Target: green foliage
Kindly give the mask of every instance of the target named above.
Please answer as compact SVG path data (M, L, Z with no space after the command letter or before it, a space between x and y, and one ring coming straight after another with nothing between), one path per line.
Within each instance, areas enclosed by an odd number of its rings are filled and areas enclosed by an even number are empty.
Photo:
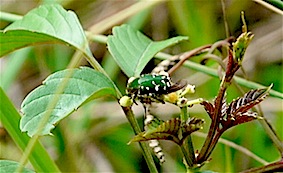
M5 28L5 30L0 32L0 40L1 48L0 57L10 52L20 48L36 44L59 43L64 44L68 44L80 50L86 54L92 57L92 54L88 46L86 37L78 19L75 13L68 11L68 12L59 5L52 4L54 5L47 5L41 6L33 10L28 13L20 20L18 20Z
M114 58L116 62L128 77L136 76L135 77L139 76L142 71L147 64L153 57L156 54L167 47L176 44L181 41L189 39L186 37L180 36L166 40L162 41L158 41L154 42L144 35L138 31L134 30L131 26L127 25L123 25L121 26L113 28L113 36L109 36L107 42L108 48L111 54Z
M107 37L103 35L95 35L89 32L86 37L79 21L74 12L64 10L60 5L43 5L27 13L23 18L19 16L10 17L0 11L1 27L5 25L5 20L9 21L18 20L0 32L0 57L18 49L31 45L36 47L25 52L15 52L19 55L3 58L5 69L1 71L0 83L12 99L23 100L16 90L21 91L25 95L51 72L64 69L70 57L66 56L74 53L68 49L62 50L62 46L58 47L55 43L69 45L83 53L90 65L98 71L87 68L73 69L73 62L79 64L75 54L70 65L71 69L57 72L47 77L43 84L30 93L24 101L22 109L24 116L21 121L22 130L27 131L29 135L33 135L38 131L43 117L47 118L47 124L43 123L44 130L42 134L50 134L50 130L59 124L53 136L40 137L46 149L37 140L30 153L26 152L30 138L19 130L20 116L14 106L1 88L0 121L15 144L24 152L23 158L27 157L36 172L60 172L52 159L56 161L61 171L99 172L105 171L101 166L106 165L110 172L130 171L135 172L157 172L149 151L143 141L140 145L142 149L133 144L127 147L126 142L134 135L130 132L129 124L121 114L119 105L106 99L92 100L105 95L111 95L120 98L119 91L114 83L118 84L119 89L124 90L126 79L117 68L113 68L115 62L110 63L107 75L92 55L95 54L103 62L108 53L99 45L92 46L92 53L87 43L87 39L100 43L105 44ZM178 37L158 42L152 40L160 40L177 35L183 35L190 36L190 42L182 43L176 49L168 50L175 54L208 43L225 38L223 19L229 24L231 33L236 36L239 29L239 12L246 9L252 5L252 0L241 3L234 1L226 7L227 19L213 1L200 2L194 1L171 1L138 13L136 17L129 16L131 25L123 25L115 28L112 36L108 37L108 47L117 64L128 77L138 76L155 54L164 59L170 56L158 52L167 47L186 39L186 37ZM140 132L139 128L135 123L139 118L139 112L135 116L131 110L132 100L126 97L122 97L124 112L137 137L151 139L165 138L171 135L176 127L182 127L182 135L193 141L197 149L202 145L203 140L200 134L206 131L210 121L196 105L189 113L205 119L206 123L200 133L193 133L193 139L189 138L192 130L202 127L194 124L184 124L175 118L167 121L155 121L148 131ZM256 161L248 158L246 164L250 167L261 166L280 157L272 143L272 136L265 135L270 131L264 129L257 123L249 123L242 126L230 129L225 138L240 144L262 157L263 162ZM189 77L189 81L193 84L197 83L196 93L192 97L201 97L211 100L215 95L219 83L218 78L213 86L207 76L193 71L203 72L218 77L217 70L212 68L188 61L184 65L195 71L181 70L172 76L173 81ZM116 14L110 0L102 13L97 13L97 9L101 9L96 1L92 2L71 1L63 6L76 11L83 24L95 23L99 16ZM274 90L280 88L282 81L278 72L282 69L279 62L278 69L272 69L273 73L266 73L255 67L264 77L259 77L256 83L253 77L250 81L237 77L235 81L248 88L264 88L258 83L275 84ZM180 149L165 143L164 149L167 159L158 172L185 172ZM276 130L281 128L280 119L282 111L276 104L283 94L270 89L270 95L278 97L271 101L270 110L263 105L263 113L268 112L278 115L267 119L276 123ZM204 172L225 172L223 162L219 162L226 153L217 149L212 155L213 161L205 165ZM252 99L253 94L244 96L231 102L241 107L233 107L233 113L248 109L251 105L241 105L241 101L254 104L266 95L265 91L254 90L259 99ZM19 160L16 147L1 152L1 158L13 160ZM257 8L260 15L248 14L248 22L255 30L259 28L254 21L261 21L263 14L261 8ZM236 48L240 62L247 47L245 40ZM109 26L113 26L125 19L117 16L109 21L107 17L102 19ZM3 137L1 128L0 148L13 147L12 142ZM229 170L242 171L242 164L235 162ZM237 133L242 127L247 128L253 127L253 133ZM236 160L246 156L240 155L237 149L231 151ZM142 150L150 171L146 167L145 162L139 157ZM134 30L131 26L152 37L151 40L138 31ZM268 69L272 63L262 64L262 69ZM18 14L23 14L30 9L26 8L21 12L16 10ZM53 44L47 49L39 44ZM85 85L80 79L86 79L89 85ZM72 113L75 114L61 122L61 120ZM3 6L4 11L16 11L7 8ZM129 14L126 8L120 14ZM275 47L268 42L269 47L266 51ZM272 17L265 15L265 22ZM21 162L19 167L25 167L25 163ZM13 62L5 64L7 58ZM164 118L167 112L163 115L161 110L159 114ZM240 95L235 88L234 95ZM52 152L51 156L47 155L47 150ZM192 59L197 61L202 55ZM55 50L60 54L49 53ZM76 79L74 74L81 74ZM62 65L61 58L66 60ZM146 13L142 18L138 15ZM15 90L13 86L21 86ZM106 76L110 75L113 82ZM225 144L226 149L231 144ZM6 154L12 151L13 155ZM44 58L48 61L46 66ZM121 124L124 128L118 128ZM270 151L266 156L266 150ZM56 145L56 138L59 145ZM184 115L188 114L185 110Z
M17 162L5 160L0 160L0 172L3 173L15 172L16 170L19 166L19 164ZM22 173L35 173L35 172L29 169L25 168L22 171Z
M23 132L27 131L29 136L33 136L37 132L38 128L38 122L45 116L49 113L50 115L48 122L45 126L41 133L43 135L50 134L50 130L54 128L54 125L77 109L86 102L99 97L107 95L111 95L116 96L115 90L112 82L107 79L103 74L92 69L84 67L79 69L70 69L57 72L49 76L43 83L43 85L39 87L32 92L26 97L21 106L21 110L24 115L20 123L20 127ZM64 89L61 94L58 89L62 82L65 82ZM55 98L59 100L54 106L55 107L50 107L50 103L54 102Z

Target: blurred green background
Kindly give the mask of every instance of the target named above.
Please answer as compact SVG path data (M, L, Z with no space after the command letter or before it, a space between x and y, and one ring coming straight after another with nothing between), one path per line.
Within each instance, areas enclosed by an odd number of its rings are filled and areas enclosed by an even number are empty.
M282 76L282 53L282 16L252 1L238 0L224 0L228 28L225 27L221 1L217 0L173 0L160 3L131 17L122 23L127 23L140 30L153 40L161 40L180 35L189 36L189 41L181 43L165 50L166 53L178 54L206 44L212 43L226 38L227 34L237 37L241 32L240 12L245 11L246 20L249 30L255 34L254 38L247 50L243 64L243 71L238 73L238 75L267 86L274 83L273 89L283 93ZM138 144L127 145L128 141L135 135L117 103L113 98L103 98L89 103L61 122L53 132L54 136L44 136L41 140L62 171L79 172L148 172L146 164L143 158ZM65 45L38 45L36 46L19 50L0 59L1 70L0 74L1 84L18 109L26 95L40 84L47 76L56 71L66 68L72 57L74 50ZM232 128L227 131L222 137L248 149L267 162L272 162L279 159L280 155L274 146L259 122L255 121ZM109 0L65 0L59 2L65 9L69 9L75 12L86 30L93 25L137 2L130 0L113 1ZM211 162L204 166L202 170L211 170L219 172L236 172L255 167L262 166L262 164L243 153L224 144L219 143L213 153ZM196 85L196 93L191 96L192 99L200 97L210 101L216 96L219 85L219 79L210 77L199 72L183 68L174 74L173 80L185 79L191 84ZM105 44L91 42L91 49L94 55L121 90L124 93L127 79L117 66L108 52ZM260 104L260 109L282 139L283 133L282 125L283 119L282 99L269 97ZM175 144L167 141L161 141L167 160L159 169L163 172L180 172L185 171L182 161L182 154ZM50 1L13 0L15 1L1 1L1 11L23 15L32 9L43 3L53 3ZM21 153L3 128L0 128L0 159L8 159L17 161L21 158ZM155 115L164 120L176 115L179 111L176 107L168 105L161 105L154 110ZM196 105L189 110L191 116L204 118L206 123L202 133L206 133L209 127L210 120L201 106ZM229 102L241 94L234 85L229 88L227 98ZM201 134L196 133L192 137L196 149L200 149L204 140ZM133 108L142 126L143 113L142 106L138 105ZM11 22L1 20L0 26L3 30ZM148 68L150 69L159 61L151 61ZM111 28L100 34L111 35ZM193 61L200 62L202 57L195 57ZM90 66L84 60L81 65ZM215 65L210 60L207 65ZM250 90L244 87L245 92ZM230 33L226 33L227 28Z

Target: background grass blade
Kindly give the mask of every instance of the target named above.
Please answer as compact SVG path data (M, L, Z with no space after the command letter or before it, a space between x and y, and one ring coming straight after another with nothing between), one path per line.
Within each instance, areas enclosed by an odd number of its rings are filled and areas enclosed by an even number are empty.
M1 87L0 90L0 96L1 100L0 109L0 121L18 147L23 151L26 147L30 139L26 134L21 132L19 128L20 115L19 114L11 102L2 89ZM54 162L50 157L47 152L41 144L41 143L37 141L29 157L29 159L34 168L37 172L60 172L60 171Z

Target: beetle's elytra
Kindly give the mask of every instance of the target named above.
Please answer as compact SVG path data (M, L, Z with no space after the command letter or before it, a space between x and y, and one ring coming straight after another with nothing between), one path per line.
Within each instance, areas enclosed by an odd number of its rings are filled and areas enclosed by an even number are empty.
M131 95L133 94L139 96L150 96L155 95L166 94L168 93L168 89L172 86L172 82L169 76L167 75L147 74L145 74L135 78L130 78L127 87L127 93Z

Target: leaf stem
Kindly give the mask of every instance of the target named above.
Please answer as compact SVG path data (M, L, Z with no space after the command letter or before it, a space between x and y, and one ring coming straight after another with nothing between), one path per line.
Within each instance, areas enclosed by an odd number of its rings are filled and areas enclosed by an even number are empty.
M148 166L150 170L150 172L158 172L151 154L151 152L149 147L146 143L140 142L139 143ZM129 122L135 133L136 134L141 133L141 130L133 113L131 109L132 108L121 106ZM86 55L85 55L87 60L95 69L102 73L106 76L112 81L108 75L100 65L95 59L94 57L90 57ZM121 92L120 91L114 83L113 82L114 87L115 87L118 99L122 96Z

